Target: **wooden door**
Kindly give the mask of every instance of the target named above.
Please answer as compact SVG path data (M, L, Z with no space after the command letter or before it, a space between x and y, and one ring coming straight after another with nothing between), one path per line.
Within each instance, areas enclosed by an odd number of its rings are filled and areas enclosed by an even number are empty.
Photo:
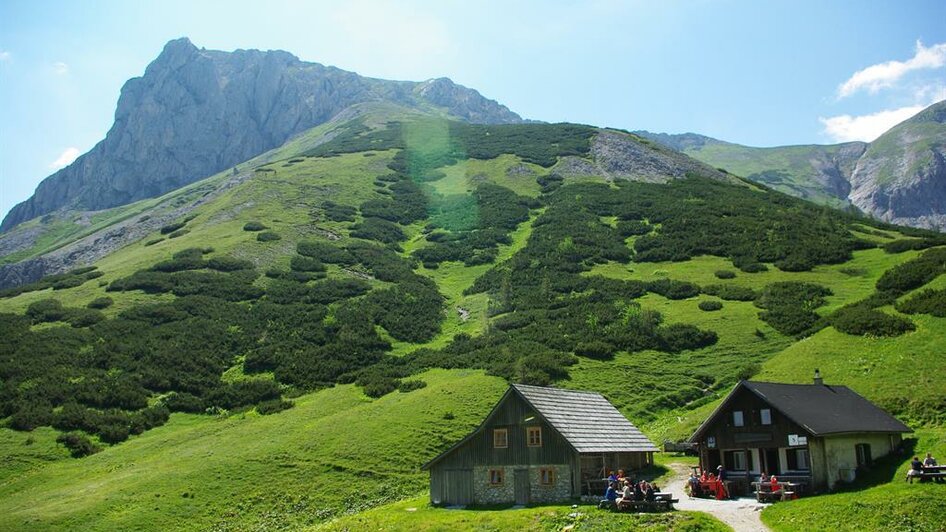
M465 506L473 504L473 479L472 470L468 469L462 470L448 470L444 472L443 499L444 503L448 505Z
M779 465L779 454L778 449L761 449L760 452L764 461L762 465L763 469L769 476L782 474Z
M529 471L525 469L517 469L514 473L515 482L514 486L515 502L516 505L525 505L530 503L530 488Z

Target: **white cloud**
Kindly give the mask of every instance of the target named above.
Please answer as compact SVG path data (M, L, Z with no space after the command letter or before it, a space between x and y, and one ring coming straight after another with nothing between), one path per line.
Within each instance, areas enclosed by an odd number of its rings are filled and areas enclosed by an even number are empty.
M862 141L871 142L894 126L923 110L927 106L921 105L916 105L895 109L885 110L871 114L858 116L844 115L818 119L824 125L824 133L837 142Z
M915 56L906 61L898 61L894 60L873 65L856 72L838 88L838 98L844 98L864 89L873 94L884 88L891 87L906 74L911 71L925 69L935 69L946 65L946 43L937 44L930 47L924 47L921 42L917 40Z
M75 147L67 147L56 160L49 164L49 168L54 169L59 169L67 166L73 162L80 154L80 150Z
M63 75L68 74L69 68L67 64L63 62L57 62L53 64L53 68L54 72L58 75Z
M2 50L0 50L0 62L4 62L8 61L12 58L12 54L8 51Z

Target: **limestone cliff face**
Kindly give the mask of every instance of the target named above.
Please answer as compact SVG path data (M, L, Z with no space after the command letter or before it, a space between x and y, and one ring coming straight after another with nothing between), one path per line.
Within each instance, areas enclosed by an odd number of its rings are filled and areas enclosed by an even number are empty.
M284 51L238 50L232 53L197 49L187 38L170 41L156 60L149 65L142 77L130 79L122 89L113 125L104 139L71 165L44 179L30 199L15 206L0 225L4 231L19 223L61 208L102 209L160 195L232 166L282 144L293 135L323 123L353 104L374 101L391 101L410 106L436 106L459 118L478 123L520 123L521 118L502 105L445 78L420 83L371 79L336 68L303 61Z
M899 124L874 141L858 161L851 177L851 202L862 210L881 219L895 223L946 231L946 101L931 106L910 119Z

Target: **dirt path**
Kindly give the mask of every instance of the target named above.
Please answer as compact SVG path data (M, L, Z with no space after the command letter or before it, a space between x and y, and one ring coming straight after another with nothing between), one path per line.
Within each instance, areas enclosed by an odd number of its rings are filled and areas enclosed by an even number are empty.
M690 498L685 494L684 487L690 471L689 466L674 463L669 466L677 473L663 490L671 492L680 502L676 504L675 508L681 510L706 512L730 526L737 532L766 532L770 530L761 521L760 514L765 505L759 503L754 499L745 497L740 499L719 501L712 499Z

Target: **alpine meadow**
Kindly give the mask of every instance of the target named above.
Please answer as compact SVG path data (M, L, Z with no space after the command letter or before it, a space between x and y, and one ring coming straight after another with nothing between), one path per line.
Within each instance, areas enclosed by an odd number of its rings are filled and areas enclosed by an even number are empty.
M102 142L45 180L4 218L0 244L0 530L868 530L937 531L946 526L946 490L940 481L905 483L913 455L946 457L946 213L938 198L946 198L946 102L937 103L872 142L756 149L697 135L665 135L594 125L532 121L445 77L422 82L385 81L298 59L285 51L210 51L178 38L121 91L114 124ZM816 370L828 385L846 386L910 428L893 453L868 459L839 483L754 509L756 528L746 528L720 500L719 511L696 506L681 485L692 468L705 468L705 456L661 451L628 476L670 488L678 510L612 512L599 507L607 480L572 478L582 494L556 502L439 504L430 461L486 429L511 383L599 393L661 450L666 442L705 452L692 434L730 404L726 397L742 380L809 385ZM758 477L759 463L744 466L727 454L726 474Z

